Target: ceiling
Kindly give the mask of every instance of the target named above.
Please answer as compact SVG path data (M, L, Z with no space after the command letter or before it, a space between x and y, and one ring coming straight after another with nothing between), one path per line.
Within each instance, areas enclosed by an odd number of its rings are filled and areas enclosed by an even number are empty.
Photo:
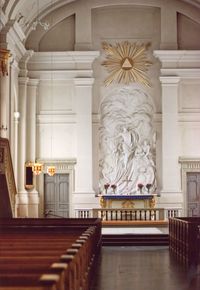
M37 18L42 18L55 9L64 5L68 4L72 2L82 1L84 0L0 0L0 6L2 6L4 11L7 18L8 19L14 19L18 21L23 30L24 30L25 34L30 30L31 23ZM187 3L195 7L200 9L200 0L177 0L177 2ZM115 1L118 3L119 5L119 1Z

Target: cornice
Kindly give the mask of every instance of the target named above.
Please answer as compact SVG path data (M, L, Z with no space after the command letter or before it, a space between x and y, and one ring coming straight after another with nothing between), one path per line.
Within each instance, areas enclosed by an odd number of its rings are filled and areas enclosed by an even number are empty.
M166 77L170 76L171 77L181 77L181 79L199 79L200 77L200 68L163 68L159 71L161 71L161 74L164 78L166 75Z
M191 67L192 66L200 66L200 50L154 50L153 54L156 57L162 62L163 66L168 63L175 64L176 67L180 67L185 63L189 63Z
M92 64L95 58L96 58L100 55L100 51L68 51L64 52L35 52L31 59L29 60L29 64L32 65L39 62L39 63L44 64L50 64L53 62L54 64L58 64L63 63L61 64L82 63L88 63Z
M75 78L91 78L93 74L93 71L91 70L86 69L80 70L81 69L73 70L65 70L61 69L55 70L30 70L29 68L28 72L28 76L31 78L39 78L40 80L47 81L51 81L53 77L54 82L55 81L60 80L66 81L71 80Z

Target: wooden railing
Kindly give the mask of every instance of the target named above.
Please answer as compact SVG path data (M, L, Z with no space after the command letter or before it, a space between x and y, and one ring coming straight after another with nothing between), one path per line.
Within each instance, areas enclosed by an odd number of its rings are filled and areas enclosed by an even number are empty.
M184 217L182 218L173 218L169 219L169 234L170 250L172 254L176 257L176 259L184 265L187 266L193 265L197 265L200 261L200 218L194 218Z
M82 209L78 208L80 209L75 209L75 216L79 218L92 218L90 217L97 218L101 218L103 221L108 220L113 220L117 221L124 220L130 221L129 220L137 221L142 220L147 220L151 221L156 220L163 220L167 221L169 218L174 217L180 217L181 215L181 208L166 208L168 209L160 208L153 208L155 209L150 208L130 209L116 209L106 208L86 209Z
M0 185L1 183L0 190L0 217L6 218L15 216L15 198L17 193L13 169L11 156L9 143L8 139L0 138Z

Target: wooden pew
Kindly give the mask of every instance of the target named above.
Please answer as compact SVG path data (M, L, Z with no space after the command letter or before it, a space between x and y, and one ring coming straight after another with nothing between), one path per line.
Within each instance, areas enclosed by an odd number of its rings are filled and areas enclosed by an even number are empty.
M33 226L27 219L18 221L15 218L10 224L8 220L0 226L0 248L3 252L0 262L0 290L4 287L15 290L19 287L22 289L32 289L29 287L34 287L34 289L77 290L88 290L91 282L91 274L94 267L94 261L99 252L101 241L100 228L101 224L96 221L96 225L92 227L88 227L88 225L78 225L78 220L75 221L75 228L71 220L70 226L64 220L62 225L58 225L58 220L51 222L42 221L41 225L33 219ZM55 281L48 281L49 277L57 277ZM46 276L45 282L40 278L44 276L44 272ZM60 268L60 265L64 265L66 269ZM20 284L23 276L24 278L23 283ZM54 269L57 264L58 268ZM21 268L17 267L21 264ZM76 233L74 235L74 228Z
M193 218L195 217L184 217L180 218L170 218L169 221L169 233L170 251L173 255L179 262L185 266L197 265L199 263L200 249L199 240L198 235L199 237L200 218L199 217Z

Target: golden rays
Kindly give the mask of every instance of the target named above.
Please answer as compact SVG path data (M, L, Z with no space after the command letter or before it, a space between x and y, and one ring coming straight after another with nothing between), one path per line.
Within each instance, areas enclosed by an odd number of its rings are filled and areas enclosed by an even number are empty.
M138 44L136 43L132 44L128 41L124 41L126 42L118 43L114 46L105 42L103 42L102 46L106 54L106 60L101 65L105 66L110 74L105 80L105 85L107 86L114 82L128 84L136 82L143 84L149 87L151 86L146 73L149 67L152 63L148 60L147 55L147 50L150 44Z

